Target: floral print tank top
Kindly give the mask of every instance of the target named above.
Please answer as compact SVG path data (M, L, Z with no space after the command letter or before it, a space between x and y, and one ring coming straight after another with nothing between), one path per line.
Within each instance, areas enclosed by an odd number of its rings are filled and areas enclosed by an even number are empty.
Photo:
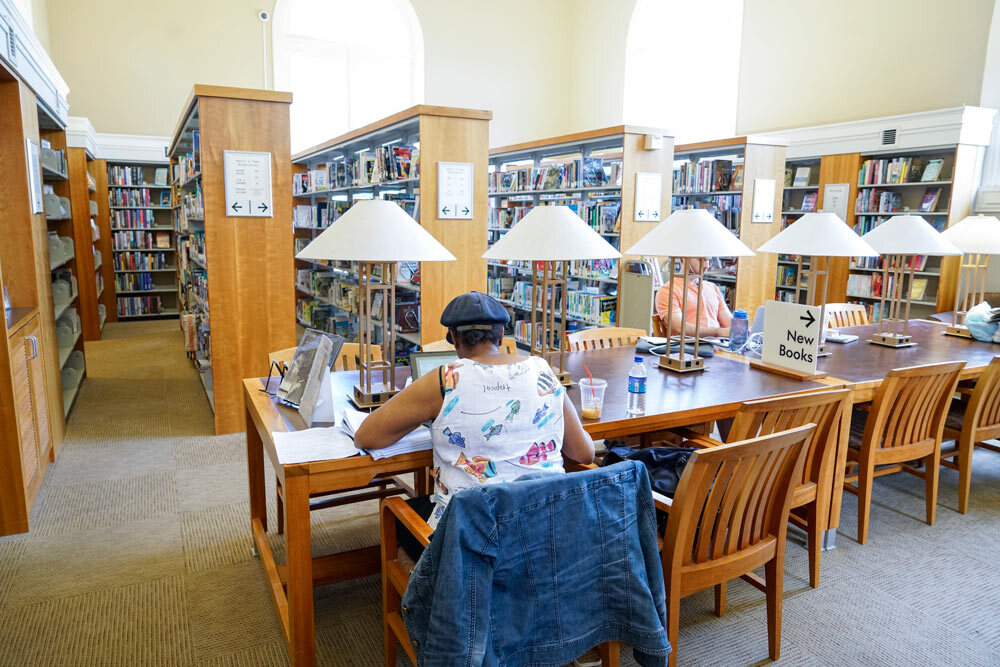
M563 415L564 390L546 362L539 357L529 357L513 364L489 365L466 359L450 362L443 370L444 397L442 407L431 428L434 466L431 471L434 481L432 500L436 506L428 524L435 528L453 493L481 484L507 482L529 472L564 473L561 452L564 432Z

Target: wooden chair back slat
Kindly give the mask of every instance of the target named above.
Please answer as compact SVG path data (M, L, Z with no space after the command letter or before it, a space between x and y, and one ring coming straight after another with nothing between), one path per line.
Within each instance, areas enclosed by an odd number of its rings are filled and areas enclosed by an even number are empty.
M343 343L337 360L334 367L334 371L357 370L357 357L360 353L361 346L357 343ZM381 347L377 346L370 346L371 354L371 361L381 361L383 358Z
M836 328L865 325L870 323L867 311L864 306L860 304L838 303L828 303L825 307L826 318L827 318L826 326L830 328Z
M616 348L634 346L640 337L647 335L644 330L632 328L619 328L598 327L586 329L566 334L569 351L581 351Z
M652 335L656 337L667 337L667 333L666 328L662 320L655 312L651 317L651 327Z
M747 402L741 405L730 430L728 441L735 442L790 429L806 424L816 424L817 428L808 441L802 478L798 479L798 484L813 482L817 484L824 483L833 463L833 455L836 448L834 444L839 436L843 413L847 408L848 390L825 391Z
M940 437L952 395L965 362L948 362L890 370L876 392L865 427L864 442L875 442L877 449L892 449L925 442Z
M735 555L770 538L783 539L787 515L795 480L801 473L805 444L815 427L810 425L745 441L694 451L682 474L665 532L663 555L665 568L706 563Z
M1000 427L1000 356L996 356L983 371L977 380L965 412L965 420L972 420L972 427L979 429L983 429Z

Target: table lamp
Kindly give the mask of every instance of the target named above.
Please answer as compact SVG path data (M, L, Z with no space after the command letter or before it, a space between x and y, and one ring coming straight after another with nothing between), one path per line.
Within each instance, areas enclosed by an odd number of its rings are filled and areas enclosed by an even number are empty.
M670 333L673 317L673 307L669 309L667 319L668 348L665 355L660 357L659 367L678 372L686 372L702 370L705 364L696 352L699 340L704 262L698 274L692 274L697 278L696 317L694 335L695 353L689 356L685 351L686 339L684 321L688 299L688 287L691 277L687 260L693 258L751 256L755 253L749 248L705 209L682 209L674 212L625 252L629 255L648 255L669 258L670 269L668 285L673 289L676 259L681 261L683 270L682 277L683 293L680 318L681 322L678 353L671 353L670 348L675 337Z
M561 312L561 320L564 326L567 321L567 281L570 261L620 258L621 254L567 206L554 206L535 206L483 255L485 259L542 262L542 266L533 265L532 275L531 330L531 352L549 362L562 384L571 384L569 373L565 370L566 336L559 333L555 322L557 309Z
M803 257L810 257L809 281L806 287L806 304L820 305L820 337L818 354L822 356L829 355L825 342L825 307L828 296L828 270L819 270L816 260L823 258L829 263L831 257L877 257L878 253L833 212L806 213L758 248L758 252L797 255L796 297L802 287ZM823 276L822 296L816 304L815 291L817 287L817 278Z
M358 284L359 352L357 366L360 372L359 384L354 387L353 401L360 407L375 407L382 404L398 391L395 382L395 321L395 301L396 263L403 261L455 261L455 256L395 203L386 200L375 199L357 201L336 221L295 256L302 260L358 261ZM381 324L382 360L372 360L371 324ZM381 294L381 321L372 318L372 302L375 294ZM382 383L373 382L373 376L380 370Z
M968 310L984 300L986 275L990 255L1000 254L1000 219L994 216L977 215L968 217L942 232L942 237L953 243L964 253L956 289L956 300L954 318L952 324L948 326L945 333L949 335L972 338L964 321Z
M890 218L861 237L882 255L882 287L880 291L879 330L872 337L869 342L890 347L905 347L915 345L908 331L914 265L920 255L942 256L961 255L961 251L953 244L947 240L923 218L915 215L907 214ZM904 277L908 278L904 298L903 289ZM891 293L886 299L886 292L891 289Z

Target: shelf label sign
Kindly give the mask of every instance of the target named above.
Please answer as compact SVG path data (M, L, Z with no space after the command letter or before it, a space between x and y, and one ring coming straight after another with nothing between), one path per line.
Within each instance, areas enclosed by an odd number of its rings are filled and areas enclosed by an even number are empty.
M842 220L846 221L848 213L848 205L850 184L846 183L838 184L826 184L824 188L824 205L822 210L825 212L833 212Z
M769 179L757 178L754 182L754 187L752 207L752 223L770 223L774 221L774 211L776 184L775 179Z
M811 375L816 374L817 358L820 335L820 307L772 300L765 303L764 324L764 338L762 352L762 361Z
M450 162L438 161L437 219L473 219L474 213L474 165L470 162Z
M650 173L636 172L634 221L643 222L659 222L661 218L662 188L662 175L658 173Z
M226 217L273 217L272 205L271 152L259 152L224 150L224 172Z

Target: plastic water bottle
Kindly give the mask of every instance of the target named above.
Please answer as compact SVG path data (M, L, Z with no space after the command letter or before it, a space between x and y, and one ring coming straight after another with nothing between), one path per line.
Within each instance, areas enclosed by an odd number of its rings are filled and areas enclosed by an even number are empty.
M629 372L627 415L631 417L644 415L646 410L646 389L647 373L641 356L635 356L634 363Z
M739 351L746 343L748 337L749 327L748 312L742 309L738 309L733 313L733 317L731 322L729 342L729 350L735 352Z

